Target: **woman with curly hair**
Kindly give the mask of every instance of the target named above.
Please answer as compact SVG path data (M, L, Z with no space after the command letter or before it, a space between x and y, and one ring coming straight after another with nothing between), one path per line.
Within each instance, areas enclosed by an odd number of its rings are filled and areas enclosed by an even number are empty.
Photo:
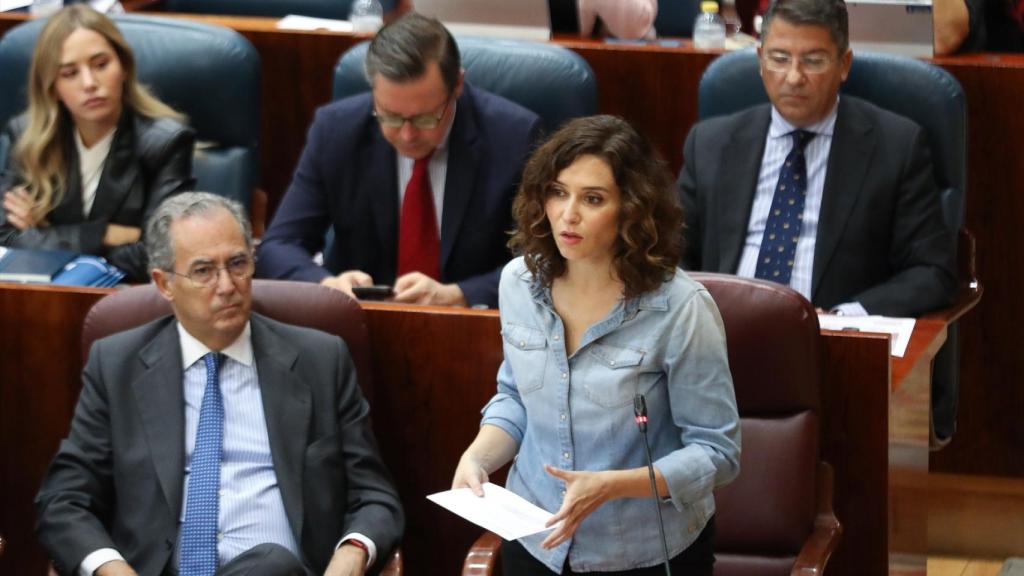
M713 489L734 479L739 469L740 431L721 317L708 292L680 270L682 214L671 175L648 142L626 122L613 116L595 116L571 121L544 143L528 161L513 209L517 227L509 245L521 255L504 267L499 290L504 359L497 377L498 392L484 408L480 433L461 457L452 487L469 487L480 496L488 475L514 459L506 487L542 508L555 511L550 532L502 544L504 574L522 575L599 573L662 574L663 546L652 501L643 441L634 421L634 397L644 395L649 411L649 436L671 567L681 575L713 574L714 509Z
M67 7L51 17L41 31L32 58L28 82L29 105L27 111L10 122L3 136L13 143L8 164L11 172L0 183L0 245L27 248L63 249L103 256L126 272L129 281L147 280L145 252L140 236L145 220L161 201L192 186L191 164L195 134L183 123L184 117L150 94L136 79L134 55L114 22L85 5L78 4Z

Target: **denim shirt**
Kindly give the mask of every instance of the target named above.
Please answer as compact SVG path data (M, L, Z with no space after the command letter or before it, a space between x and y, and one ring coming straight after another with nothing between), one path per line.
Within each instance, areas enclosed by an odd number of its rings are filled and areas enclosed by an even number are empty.
M507 488L551 513L560 509L566 483L544 472L543 464L571 470L620 470L647 466L643 439L633 418L634 394L644 393L648 409L648 432L654 464L667 481L670 497L660 500L671 557L683 552L698 536L715 509L713 489L732 480L739 471L740 428L721 317L707 290L680 270L657 289L628 300L620 300L607 317L588 328L577 351L566 357L564 324L553 307L549 289L536 284L520 256L509 263L502 272L499 293L504 359L497 377L497 393L484 408L482 423L502 427L520 446L508 477ZM650 498L623 498L607 502L582 521L572 539L549 551L539 547L547 532L520 540L527 550L552 570L560 574L567 558L573 572L618 571L655 565L664 561L656 514Z

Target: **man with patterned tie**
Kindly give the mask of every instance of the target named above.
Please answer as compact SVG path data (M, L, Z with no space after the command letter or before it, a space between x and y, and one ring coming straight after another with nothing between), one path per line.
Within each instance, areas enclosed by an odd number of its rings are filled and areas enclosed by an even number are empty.
M368 47L365 69L373 91L329 104L318 111L290 187L262 241L257 266L258 276L320 282L351 294L354 286L393 284L396 301L440 305L496 305L500 270L510 257L506 244L511 224L511 203L525 159L540 130L540 118L523 107L464 83L458 48L448 31L436 20L411 12L380 31ZM323 267L313 262L312 256L323 249ZM327 228L333 228L333 241L325 247Z
M251 312L251 280L254 268L250 227L239 204L212 194L185 193L163 203L148 224L146 240L151 276L161 295L169 301L175 314L93 343L83 377L83 387L67 439L63 442L37 497L37 532L61 575L294 576L357 576L383 563L400 538L404 521L398 497L377 452L351 358L340 338L281 323Z
M842 0L776 0L763 17L760 72L771 103L696 124L687 137L679 189L686 213L687 265L690 269L730 273L776 281L791 286L820 308L850 314L916 316L951 303L955 285L953 232L944 226L925 135L917 124L858 99L838 92L851 67L846 6Z

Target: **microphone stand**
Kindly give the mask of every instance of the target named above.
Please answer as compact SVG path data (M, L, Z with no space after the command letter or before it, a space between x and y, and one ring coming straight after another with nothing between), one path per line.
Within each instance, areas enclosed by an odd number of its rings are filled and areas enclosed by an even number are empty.
M658 516L660 536L663 547L664 563L666 576L671 576L671 571L669 563L669 555L662 514L649 442L647 432L647 410L645 397L638 393L634 398L634 416L643 438L652 496Z

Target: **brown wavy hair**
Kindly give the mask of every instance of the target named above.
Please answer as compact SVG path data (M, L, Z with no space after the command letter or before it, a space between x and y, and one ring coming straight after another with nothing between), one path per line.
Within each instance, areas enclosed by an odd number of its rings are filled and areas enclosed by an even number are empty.
M185 117L159 100L137 81L135 60L131 49L116 25L108 18L83 3L67 6L49 19L40 32L33 54L28 79L28 124L13 149L15 162L35 200L34 211L40 218L60 204L65 188L68 159L64 157L63 140L75 124L66 108L59 100L54 87L59 71L64 42L75 30L84 29L96 32L108 42L119 60L125 75L125 82L122 94L122 111L126 108L149 118L171 118L183 122Z
M513 252L523 255L527 268L543 286L550 287L553 280L566 272L566 262L558 250L545 210L546 201L560 172L582 156L593 155L605 161L611 169L621 194L618 237L614 250L613 263L617 277L625 284L625 297L633 297L657 288L674 274L683 253L682 229L683 215L673 177L664 161L646 138L627 122L617 116L601 115L575 119L565 124L535 151L525 166L521 183L513 204L513 216L517 225L508 244Z

